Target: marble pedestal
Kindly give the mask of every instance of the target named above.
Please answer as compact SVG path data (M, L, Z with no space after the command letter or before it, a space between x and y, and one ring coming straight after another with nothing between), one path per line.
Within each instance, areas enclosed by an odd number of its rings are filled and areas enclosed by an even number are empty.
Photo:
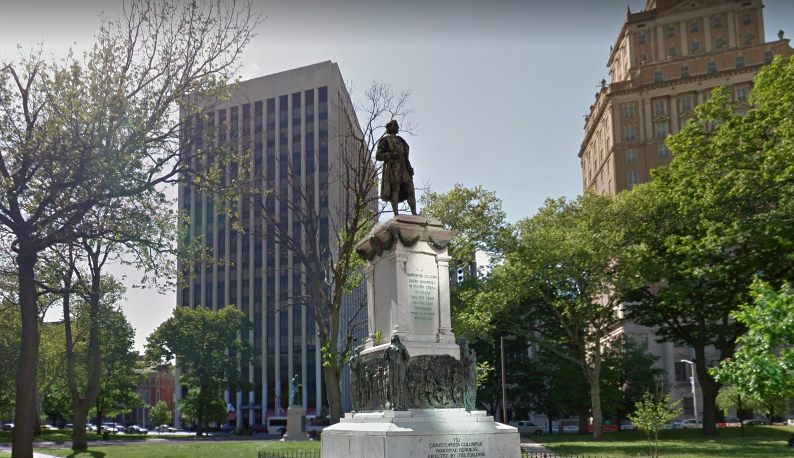
M521 453L519 435L516 428L495 422L483 411L466 411L462 409L430 409L421 410L350 413L337 424L324 429L322 436L322 458L348 458L355 457L380 458L519 458Z
M305 431L304 423L305 415L305 409L301 407L288 407L287 424L287 430L282 439L283 440L298 441L311 440Z

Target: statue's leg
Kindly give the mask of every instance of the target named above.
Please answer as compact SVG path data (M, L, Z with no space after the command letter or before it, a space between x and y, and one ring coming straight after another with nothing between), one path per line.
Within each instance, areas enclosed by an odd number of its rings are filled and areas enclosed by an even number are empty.
M398 184L391 184L391 203L394 215L397 216L398 214L399 199L399 195L400 185Z

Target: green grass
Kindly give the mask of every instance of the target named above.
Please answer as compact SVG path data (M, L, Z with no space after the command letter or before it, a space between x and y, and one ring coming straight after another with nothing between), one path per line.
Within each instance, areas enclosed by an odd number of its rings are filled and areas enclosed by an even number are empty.
M72 431L66 430L51 431L47 430L43 430L40 436L34 436L34 443L41 442L64 442L62 443L71 442L72 438ZM147 436L139 435L121 435L109 434L109 441L143 441L147 439ZM13 431L0 431L0 443L12 443ZM88 433L88 441L101 440L103 436L93 433Z
M69 449L36 449L37 452L63 457L74 458L143 458L183 458L236 457L255 458L260 450L270 449L275 451L288 450L320 450L320 441L304 442L282 442L271 440L264 441L254 440L224 440L222 441L188 442L176 443L157 443L95 447L91 447L86 451L75 454Z
M741 458L794 456L794 449L788 447L786 441L794 431L792 427L773 426L765 427L758 426L745 428L745 439L740 438L740 428L720 428L718 437L704 437L699 429L669 430L660 432L659 445L660 456L666 458L700 457L717 458ZM647 456L649 451L645 434L639 431L626 431L617 433L604 433L604 441L594 441L590 435L575 435L571 434L532 436L532 440L543 443L545 447L554 452L568 454L590 455L601 458L622 458Z

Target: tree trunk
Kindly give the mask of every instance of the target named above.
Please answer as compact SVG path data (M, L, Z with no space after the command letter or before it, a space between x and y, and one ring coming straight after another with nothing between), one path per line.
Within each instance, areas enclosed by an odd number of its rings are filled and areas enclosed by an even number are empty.
M716 424L717 413L716 402L716 398L722 384L717 382L709 375L705 366L705 352L704 347L700 346L695 348L695 365L703 396L702 403L702 414L703 425L702 434L705 436L713 436L718 435Z
M196 436L200 437L203 435L204 409L203 410L204 402L204 396L206 392L205 388L202 384L199 388L200 390L198 394L199 398L198 400L196 424ZM237 414L240 414L239 409L238 405Z
M335 424L339 422L342 415L342 406L340 382L340 375L341 371L339 367L335 365L324 368L324 373L327 391L327 397L331 418L331 424Z
M551 435L553 434L553 422L551 417L549 415L548 420L548 434Z
M578 434L588 434L589 417L590 417L589 413L589 409L583 407L579 410L578 415L579 420L578 425Z
M73 408L74 412L73 423L73 429L72 450L78 451L87 449L87 432L86 428L89 411L91 406L82 398L73 399Z
M16 392L15 427L13 433L12 458L33 458L33 437L35 422L35 410L37 394L37 374L39 339L39 322L35 282L35 267L37 256L35 252L25 250L24 244L20 242L20 249L17 259L19 271L18 275L19 285L19 298L21 313L21 329L20 350L16 384Z
M592 377L590 382L591 400L591 405L593 421L593 439L598 440L603 439L602 422L602 416L600 398L600 385L598 377Z

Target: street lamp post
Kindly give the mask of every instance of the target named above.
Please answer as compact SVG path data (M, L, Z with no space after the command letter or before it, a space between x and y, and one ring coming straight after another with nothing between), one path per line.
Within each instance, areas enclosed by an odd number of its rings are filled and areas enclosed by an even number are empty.
M697 426L698 420L698 415L696 394L695 373L694 361L683 359L680 361L689 364L692 376L690 378L691 390L693 397L693 403L695 422Z
M504 340L516 340L517 338L514 334L509 336L500 336L501 358L501 371L502 393L502 400L503 422L507 425L506 406L506 400L505 377L505 369L504 346Z

